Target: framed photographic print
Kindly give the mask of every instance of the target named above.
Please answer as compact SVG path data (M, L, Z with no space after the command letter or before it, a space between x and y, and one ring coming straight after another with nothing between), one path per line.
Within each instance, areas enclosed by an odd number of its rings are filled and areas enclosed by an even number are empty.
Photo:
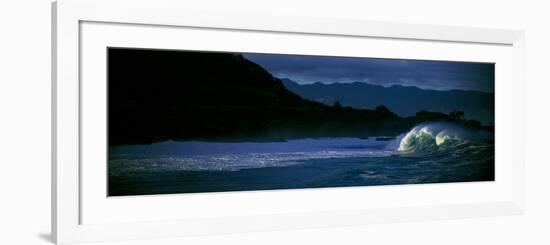
M65 1L53 3L53 145L52 178L53 194L52 233L57 243L136 239L268 230L519 214L523 212L523 35L522 31L282 16L196 11L181 3L166 1Z

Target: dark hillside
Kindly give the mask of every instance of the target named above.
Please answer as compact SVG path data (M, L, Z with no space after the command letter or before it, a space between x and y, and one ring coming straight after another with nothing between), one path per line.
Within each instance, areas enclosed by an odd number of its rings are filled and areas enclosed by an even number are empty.
M222 140L226 141L257 140L284 140L289 138L312 137L363 137L383 135L394 135L404 132L418 122L431 119L423 117L400 118L383 106L373 110L351 108L338 105L330 106L302 98L286 89L280 80L272 76L260 66L245 59L239 54L109 48L108 53L108 74L109 144L138 144L169 140Z

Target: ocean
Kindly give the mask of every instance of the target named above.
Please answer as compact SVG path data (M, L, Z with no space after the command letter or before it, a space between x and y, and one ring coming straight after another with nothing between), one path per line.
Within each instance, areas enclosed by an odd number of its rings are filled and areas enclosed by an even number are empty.
M486 181L494 181L494 134L484 131L477 131L446 123L420 124L409 131L396 137L344 138L320 138L294 139L281 142L217 142L195 141L168 141L145 145L129 145L113 146L109 147L108 168L108 188L109 196L241 191L307 188L340 187L386 185Z

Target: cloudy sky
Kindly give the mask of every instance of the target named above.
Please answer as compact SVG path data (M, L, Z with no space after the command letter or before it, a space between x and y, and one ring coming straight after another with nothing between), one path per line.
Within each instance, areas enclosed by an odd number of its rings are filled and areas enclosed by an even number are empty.
M473 90L488 92L494 92L494 64L463 62L430 61L410 60L364 58L290 55L256 54L242 54L248 59L260 65L274 76L281 78L288 78L300 84L305 84L319 82L324 83L343 82L341 83L360 82L389 86L395 85L414 86L425 89L446 90L454 89Z

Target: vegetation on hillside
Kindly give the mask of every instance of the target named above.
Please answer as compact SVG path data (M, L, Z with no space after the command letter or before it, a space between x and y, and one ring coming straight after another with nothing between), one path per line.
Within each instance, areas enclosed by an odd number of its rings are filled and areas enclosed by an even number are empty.
M471 127L482 127L478 121L466 121L463 112L447 114L422 111L411 117L399 117L382 104L373 110L348 107L336 102L332 106L305 99L287 90L281 81L270 74L258 65L245 59L241 55L228 53L193 52L110 48L108 52L108 111L109 145L130 144L141 144L169 140L261 141L270 141L309 137L350 137L393 136L404 132L420 122L433 121L455 121Z

